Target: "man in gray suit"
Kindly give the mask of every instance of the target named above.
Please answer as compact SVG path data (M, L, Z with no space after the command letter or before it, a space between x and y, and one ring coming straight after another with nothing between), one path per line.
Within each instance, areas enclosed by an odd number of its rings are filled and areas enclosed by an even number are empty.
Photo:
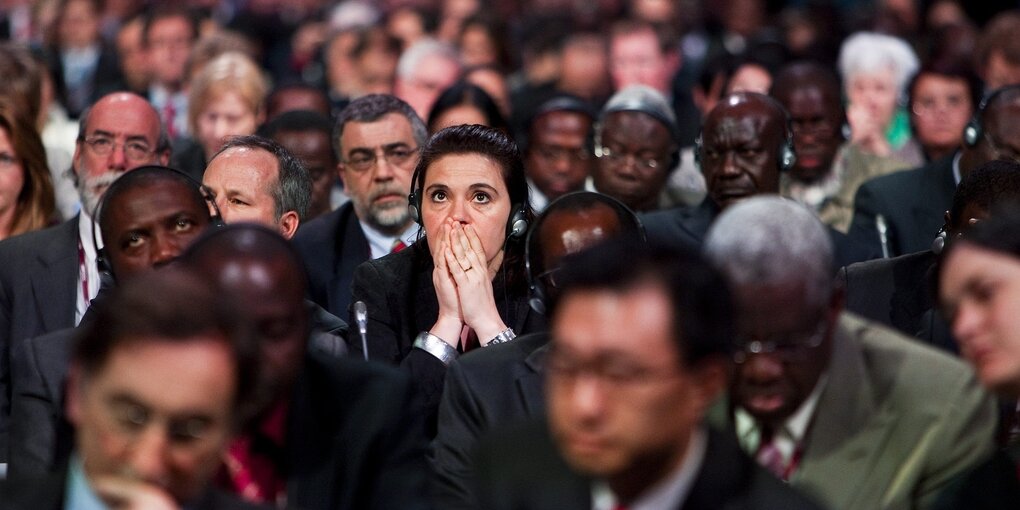
M806 206L775 197L756 197L730 207L713 225L706 238L705 253L729 278L735 294L739 316L735 372L730 388L733 422L742 448L778 477L835 509L876 509L923 508L930 505L939 490L954 476L991 453L996 422L995 404L977 384L970 368L956 359L885 328L843 312L843 292L831 279L833 248L822 224Z

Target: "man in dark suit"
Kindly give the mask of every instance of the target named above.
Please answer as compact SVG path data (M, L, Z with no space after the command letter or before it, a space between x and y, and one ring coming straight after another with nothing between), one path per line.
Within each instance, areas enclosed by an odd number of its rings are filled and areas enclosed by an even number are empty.
M848 234L856 244L871 246L890 256L895 256L927 250L939 231L945 212L950 208L956 187L965 175L982 164L995 159L1020 160L1020 103L1020 86L1009 86L992 92L981 104L974 118L965 130L963 150L951 156L912 170L882 176L866 182L859 188L854 200L854 216Z
M94 226L91 215L107 186L124 172L146 164L164 164L168 161L170 147L156 112L146 100L132 93L115 93L103 97L83 115L72 166L82 204L82 213L57 226L0 241L0 462L6 461L7 452L7 421L10 395L8 366L11 343L77 325L101 285L92 234Z
M104 286L95 303L108 299L114 277L121 284L155 268L167 267L212 221L207 201L195 184L183 174L164 167L148 166L136 170L117 180L106 192L98 223L104 239L103 259L105 263ZM11 476L41 474L54 468L70 451L72 434L63 416L64 388L76 329L66 328L17 343L12 347L11 362L12 393L10 467ZM88 313L82 324L92 319L93 313Z
M732 305L722 276L693 252L656 253L629 240L620 240L565 260L557 277L560 294L551 301L552 343L545 360L548 422L493 435L479 446L477 486L479 508L581 509L634 507L702 509L717 508L817 508L813 504L773 478L742 454L731 436L710 430L703 421L706 411L726 386L728 349L733 335Z
M830 271L833 250L824 227L812 211L803 205L776 197L755 197L729 208L714 224L706 239L704 253L725 273L735 295L739 315L736 363L730 385L731 419L741 446L773 474L831 507L850 510L927 508L952 477L990 454L997 419L994 403L977 383L973 371L958 359L843 311L843 290L834 284Z
M326 355L309 342L308 312L304 302L305 282L297 254L285 240L263 226L229 225L210 232L191 246L183 258L184 264L215 283L226 299L234 299L253 314L262 353L262 386L266 391L262 398L252 403L258 414L228 447L228 455L217 481L218 485L247 498L267 502L285 501L290 506L309 510L377 508L430 508L425 493L424 427L421 417L411 412L412 387L408 378L397 370L377 364Z
M944 318L934 305L934 295L936 263L940 253L947 244L966 233L972 223L987 218L1000 202L1020 200L1020 165L1012 161L995 160L981 166L964 176L956 190L951 209L946 212L945 225L930 249L886 259L878 259L849 265L840 270L838 278L843 284L846 296L846 309L863 317L892 327L909 336L913 336L931 345L956 353L959 349Z
M304 225L294 238L294 244L301 256L309 278L309 293L312 300L338 317L348 317L354 269L362 263L399 250L413 242L418 228L408 214L407 199L412 173L418 159L418 149L428 140L426 126L410 106L395 97L387 95L368 95L354 101L341 112L335 128L334 139L339 161L337 172L351 201L335 211Z
M75 451L50 478L11 479L3 502L16 508L177 508L181 506L200 508L250 508L241 502L213 492L209 483L237 425L245 419L244 408L255 392L258 349L247 318L223 301L212 284L189 272L175 269L143 275L118 288L95 312L95 319L81 329L73 354L67 393L67 414L75 428Z
M522 336L507 344L477 350L451 363L448 370L438 416L438 432L431 448L430 461L435 475L433 495L437 504L444 508L474 508L471 493L472 468L471 455L478 438L494 426L545 416L545 404L542 392L542 361L547 349L548 335L543 332ZM554 200L536 222L527 239L528 268L532 306L545 313L545 297L556 292L555 279L562 257L616 237L624 237L643 243L643 230L635 215L615 199L594 192L574 192Z

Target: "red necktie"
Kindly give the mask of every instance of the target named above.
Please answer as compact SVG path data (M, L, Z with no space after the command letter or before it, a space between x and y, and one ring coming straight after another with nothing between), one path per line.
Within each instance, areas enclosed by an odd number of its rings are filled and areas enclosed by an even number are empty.
M391 253L397 253L401 251L408 246L403 242L404 241L398 239L393 243L390 254Z
M172 139L176 138L176 131L174 122L175 120L176 111L173 103L172 98L168 97L167 101L163 109L163 116L168 137Z

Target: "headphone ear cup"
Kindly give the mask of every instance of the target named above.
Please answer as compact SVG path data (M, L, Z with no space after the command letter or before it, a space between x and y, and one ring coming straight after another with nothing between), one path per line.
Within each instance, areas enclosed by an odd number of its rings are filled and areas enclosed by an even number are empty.
M518 204L513 209L507 225L507 238L521 238L526 234L529 226L524 214L524 207Z
M695 140L694 149L694 159L695 165L697 169L701 170L701 162L702 142L702 138L700 133Z
M791 142L788 139L783 145L780 155L780 168L782 172L790 171L796 163L796 155Z
M964 144L965 143L967 147L975 147L982 136L980 123L978 119L974 117L966 126L963 133Z
M419 206L418 201L418 192L413 192L408 195L408 213L412 220L420 225L422 224Z
M948 238L948 233L944 228L941 229L932 243L931 250L934 254L939 255L945 248L946 243Z

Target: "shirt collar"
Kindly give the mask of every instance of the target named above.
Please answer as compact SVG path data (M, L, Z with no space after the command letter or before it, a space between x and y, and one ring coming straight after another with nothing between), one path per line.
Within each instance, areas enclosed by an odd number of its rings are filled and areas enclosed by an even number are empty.
M626 506L631 510L653 510L665 508L679 508L687 498L704 461L705 454L707 447L707 431L700 427L693 431L680 467L664 479L649 488L635 500ZM605 480L595 480L592 486L592 510L613 510L620 502Z
M392 250L394 242L399 239L407 245L412 244L415 240L419 226L416 222L411 222L399 236L391 236L383 233L375 229L364 222L359 220L359 224L369 244L372 260L389 254Z
M822 392L827 382L827 374L823 374L808 397L799 407L783 424L780 430L775 432L784 435L796 445L801 445L806 435ZM753 453L758 450L761 442L761 425L746 411L739 407L734 411L738 438L745 451Z
M107 507L93 490L86 479L82 462L79 456L75 455L72 456L68 469L68 475L66 483L66 492L67 496L64 502L63 510L107 510Z

